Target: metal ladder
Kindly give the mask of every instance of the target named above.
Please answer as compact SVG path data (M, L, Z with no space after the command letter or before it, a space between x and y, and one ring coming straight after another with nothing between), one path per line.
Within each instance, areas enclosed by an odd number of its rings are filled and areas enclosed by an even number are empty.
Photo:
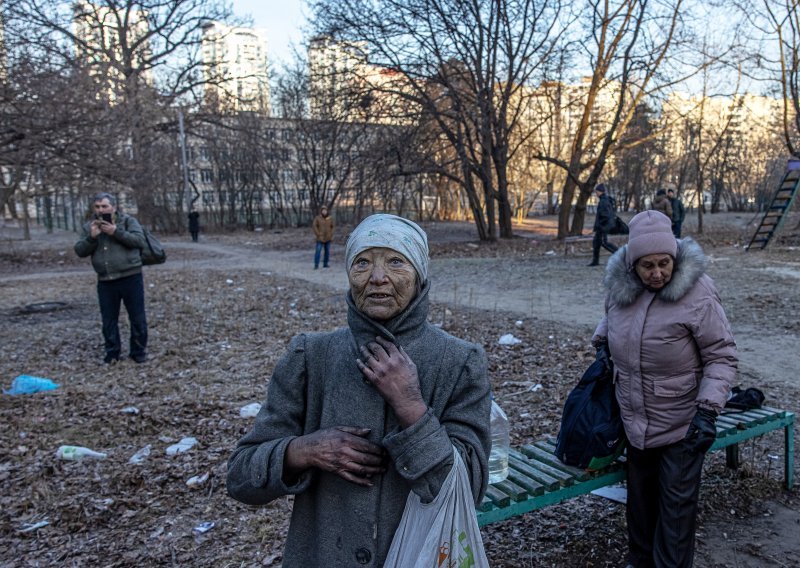
M800 187L800 170L788 170L765 212L757 229L745 250L749 250L756 244L760 244L760 249L764 249L772 238L777 232L785 216L789 212Z

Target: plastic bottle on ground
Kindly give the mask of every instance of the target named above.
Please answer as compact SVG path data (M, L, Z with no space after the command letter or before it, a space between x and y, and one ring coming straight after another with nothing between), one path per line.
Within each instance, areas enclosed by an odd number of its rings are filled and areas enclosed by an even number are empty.
M508 419L505 413L495 401L492 394L492 400L490 418L491 446L491 450L488 463L489 471L489 478L488 483L493 484L499 482L507 478L508 474L508 458L510 442L509 439L509 426Z
M79 446L61 445L56 452L56 456L65 460L75 461L87 457L97 459L105 459L108 455L105 453L97 452L85 447Z

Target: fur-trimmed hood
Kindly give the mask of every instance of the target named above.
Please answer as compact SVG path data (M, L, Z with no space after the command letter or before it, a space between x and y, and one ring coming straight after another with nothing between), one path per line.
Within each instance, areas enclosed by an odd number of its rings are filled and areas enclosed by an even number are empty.
M699 244L691 238L678 239L678 250L672 275L670 282L656 294L664 301L669 302L675 302L681 299L696 283L705 272L707 267L707 258ZM608 262L603 282L607 290L610 300L623 306L633 303L636 299L646 288L636 273L634 267L628 267L625 260L628 245L625 245L612 255Z

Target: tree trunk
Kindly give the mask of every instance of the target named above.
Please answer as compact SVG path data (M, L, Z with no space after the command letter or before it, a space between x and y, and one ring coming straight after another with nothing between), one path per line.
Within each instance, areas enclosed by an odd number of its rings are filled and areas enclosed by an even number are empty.
M572 202L576 187L574 180L567 174L562 189L562 193L560 203L558 230L557 238L562 241L568 234Z
M553 179L548 179L546 187L546 192L547 202L545 210L547 215L551 215L555 213L555 205L553 202Z
M31 240L30 223L29 213L28 208L28 200L27 196L23 190L21 199L22 203L23 229L24 229L23 236L23 240Z
M496 204L495 201L488 192L484 192L485 202L485 215L487 227L486 236L481 240L495 241L497 237L496 213L495 208Z
M588 191L579 189L578 199L577 200L570 233L572 235L581 235L583 230L585 220L586 208L588 200L591 195L591 187Z
M698 219L697 234L703 234L703 224L704 202L703 189L704 177L701 170L699 173L698 178L697 200L698 204Z

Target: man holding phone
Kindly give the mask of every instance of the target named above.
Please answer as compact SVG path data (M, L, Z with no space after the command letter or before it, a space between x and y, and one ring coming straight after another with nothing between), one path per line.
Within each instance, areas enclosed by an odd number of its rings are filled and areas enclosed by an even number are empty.
M105 343L105 363L114 364L120 360L121 344L118 323L121 303L124 303L129 319L131 332L129 350L130 357L139 364L146 361L147 329L140 249L147 245L140 222L133 217L117 211L116 199L108 193L98 193L93 200L93 217L84 225L82 238L75 244L74 250L79 257L91 256L93 267L98 276L97 290L103 326L102 330Z

